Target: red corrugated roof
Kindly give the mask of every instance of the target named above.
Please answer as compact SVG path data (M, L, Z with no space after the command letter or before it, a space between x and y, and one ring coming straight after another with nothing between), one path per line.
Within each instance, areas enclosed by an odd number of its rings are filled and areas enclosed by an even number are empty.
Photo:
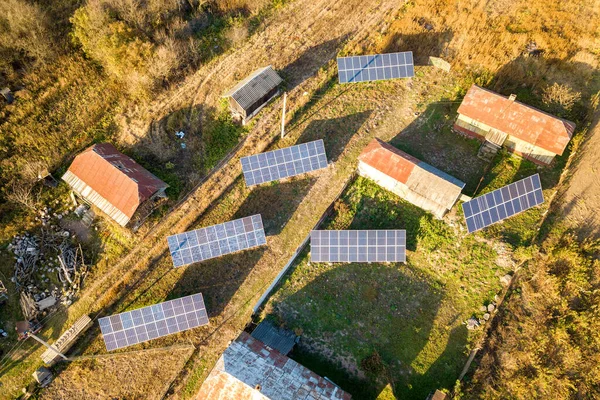
M111 143L100 143L90 147L76 157L68 170L75 175L121 212L131 218L140 204L147 200L155 193L168 185L142 167L129 157L119 152Z
M477 86L473 85L469 90L459 108L458 113L512 136L559 155L563 153L575 129L575 123L558 118L516 101L512 101L505 97Z
M364 162L370 166L402 183L406 184L411 173L416 165L420 163L421 161L412 156L375 137L363 151L359 157L359 160Z

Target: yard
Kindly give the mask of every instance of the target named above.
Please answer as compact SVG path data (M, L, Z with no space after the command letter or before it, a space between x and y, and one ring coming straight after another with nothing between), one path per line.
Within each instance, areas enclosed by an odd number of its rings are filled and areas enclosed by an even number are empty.
M376 398L382 390L392 390L396 398L424 398L435 388L452 388L466 360L471 342L480 336L480 330L469 332L464 324L469 317L483 318L482 306L487 306L502 289L500 277L513 270L515 263L513 248L527 246L536 233L538 224L548 205L528 211L474 235L467 235L460 207L455 207L445 221L436 220L432 216L364 178L358 176L334 205L334 210L319 229L407 229L407 264L334 264L309 262L309 248L304 251L287 277L269 301L262 316L274 321L302 335L301 345L294 350L292 357L321 375L327 376L358 398ZM448 169L454 154L463 152L474 162L464 163L462 176L473 193L484 169L470 151L477 152L477 146L459 139L443 151L424 148L419 156L440 168ZM477 194L484 193L537 172L535 165L516 157L500 153L484 178ZM422 150L410 148L422 143L413 139L427 132L433 142L444 139L449 127L443 124L437 129L432 129L426 123L418 125L420 129L404 130L395 140L402 141L404 149L414 154ZM542 181L548 195L556 181L559 167L542 171ZM447 116L440 114L437 119L444 120Z

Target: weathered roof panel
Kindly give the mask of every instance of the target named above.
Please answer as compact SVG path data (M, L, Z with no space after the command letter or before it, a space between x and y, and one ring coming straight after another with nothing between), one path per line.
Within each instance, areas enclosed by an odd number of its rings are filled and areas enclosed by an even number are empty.
M359 156L359 160L395 180L404 184L412 191L427 199L431 200L447 209L452 208L464 187L465 183L434 167L378 139L374 138Z
M111 143L100 143L90 147L76 157L63 178L74 190L115 219L123 214L127 220L132 217L139 205L150 198L159 190L164 189L169 186L142 167L129 157L119 152Z
M275 400L284 399L291 399L350 400L351 396L327 379L323 378L273 349L243 331L240 336L226 349L205 381L196 397L197 400L223 400L227 399L245 400L250 399L257 400L266 398Z
M278 86L282 81L281 77L273 70L271 66L268 66L257 70L252 73L224 95L224 97L232 97L243 109L247 109L263 97L270 91Z
M483 124L558 155L562 155L574 132L575 123L556 117L534 108L477 86L475 84L469 89L457 112Z

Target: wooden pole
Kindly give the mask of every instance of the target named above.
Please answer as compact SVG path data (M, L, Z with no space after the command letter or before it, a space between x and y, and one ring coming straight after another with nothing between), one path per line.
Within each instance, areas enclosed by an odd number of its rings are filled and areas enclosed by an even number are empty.
M287 92L284 92L283 105L282 115L281 128L281 137L283 140L285 133L285 118L286 108Z

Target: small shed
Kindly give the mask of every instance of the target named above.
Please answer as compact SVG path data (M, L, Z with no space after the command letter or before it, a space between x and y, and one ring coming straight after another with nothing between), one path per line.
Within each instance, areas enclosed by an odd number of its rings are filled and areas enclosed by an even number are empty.
M51 383L53 379L53 375L48 368L43 367L39 367L32 375L33 377L36 381L41 387L45 387L49 385Z
M68 170L62 178L81 198L97 207L122 226L126 226L140 207L149 201L158 197L165 197L165 191L168 185L138 164L131 158L119 152L111 143L100 143L92 146L77 155Z
M363 151L359 157L358 174L372 180L382 187L394 193L413 204L430 212L436 217L441 219L454 205L461 195L465 183L406 153L375 137Z
M13 94L9 88L7 87L0 89L0 93L4 98L8 104L12 104L14 100L14 98Z
M64 354L74 345L79 336L85 332L92 324L92 321L88 315L83 315L66 331L59 337L53 345L58 351ZM48 349L40 356L46 365L51 366L55 364L60 357L56 352L50 349Z
M274 326L273 324L268 321L262 321L254 330L251 334L251 336L273 349L278 350L281 354L286 355L291 351L296 343L297 337L294 333L288 330Z
M270 66L259 69L253 72L246 78L225 94L224 97L229 99L229 106L233 116L240 119L244 125L255 115L274 97L279 93L279 86L282 81L281 77Z
M473 85L466 94L458 110L458 115L453 128L459 133L497 147L504 146L508 150L540 165L549 165L556 155L562 155L574 133L575 127L574 123L551 115L517 101L515 95L506 97L480 87Z

